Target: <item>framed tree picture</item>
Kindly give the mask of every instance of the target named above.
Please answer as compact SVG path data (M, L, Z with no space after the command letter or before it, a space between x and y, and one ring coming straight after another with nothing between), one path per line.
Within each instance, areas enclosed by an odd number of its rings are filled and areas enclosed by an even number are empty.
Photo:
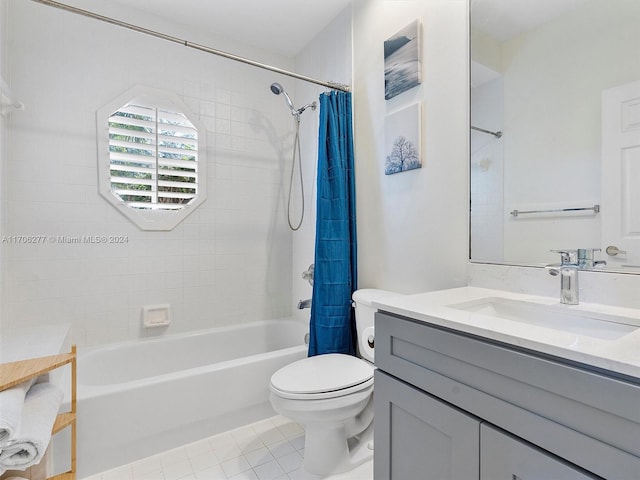
M421 82L421 55L420 24L419 20L416 20L389 38L384 43L384 67L385 89L385 99L388 100L420 84Z
M420 138L420 122L421 114L420 103L416 103L399 111L389 115L385 119L385 174L388 175L414 169L421 168L422 164Z

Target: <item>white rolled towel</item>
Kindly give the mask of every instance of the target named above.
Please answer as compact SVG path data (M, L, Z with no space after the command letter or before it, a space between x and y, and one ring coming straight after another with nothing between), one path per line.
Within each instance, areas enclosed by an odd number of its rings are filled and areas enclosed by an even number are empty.
M9 389L0 392L0 450L7 444L13 440L19 435L24 403L26 393L33 384L35 380L29 380Z
M53 425L60 408L64 394L59 388L50 383L40 383L32 386L26 394L24 403L23 412L19 436L7 445L4 446L0 452L0 474L7 470L23 470L40 462L50 441Z

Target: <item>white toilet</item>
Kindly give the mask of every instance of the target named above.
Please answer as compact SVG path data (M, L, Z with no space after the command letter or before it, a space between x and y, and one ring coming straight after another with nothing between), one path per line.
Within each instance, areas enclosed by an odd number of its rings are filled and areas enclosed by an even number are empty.
M280 369L271 377L270 390L270 401L276 412L295 421L305 428L304 469L312 474L327 475L348 471L370 459L373 453L373 367L374 314L376 310L370 303L383 297L399 295L394 293L380 290L365 289L354 292L353 299L355 305L359 358L343 354L325 354L302 359Z

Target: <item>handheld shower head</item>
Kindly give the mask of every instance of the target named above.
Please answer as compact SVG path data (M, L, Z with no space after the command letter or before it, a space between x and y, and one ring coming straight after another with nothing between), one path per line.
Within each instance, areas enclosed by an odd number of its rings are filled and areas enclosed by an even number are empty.
M287 93L284 89L279 83L275 82L271 84L270 88L272 92L276 95L278 95L283 94L290 109L291 109L292 115L296 115L297 114L297 110L295 108L291 99Z
M304 185L302 173L302 165L299 133L301 116L304 111L308 108L315 110L317 106L316 101L306 105L296 110L291 99L280 83L275 82L270 85L270 89L273 94L278 95L283 94L288 105L295 122L295 136L292 159L291 172L287 209L287 221L289 226L292 231L297 231L301 226L303 221L305 208L304 203ZM291 215L292 199L294 172L296 169L296 155L297 157L297 170L299 174L300 183L301 213L299 221L296 225L293 224Z

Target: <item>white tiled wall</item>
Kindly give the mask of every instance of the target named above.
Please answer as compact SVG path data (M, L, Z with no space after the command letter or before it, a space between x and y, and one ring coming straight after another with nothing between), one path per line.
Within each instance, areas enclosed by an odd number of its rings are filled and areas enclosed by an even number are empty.
M141 329L140 312L144 304L171 303L172 311L171 331L185 331L232 323L291 315L291 237L283 214L292 128L280 99L271 93L268 86L276 80L292 91L292 81L271 73L32 2L9 2L7 36L10 83L27 108L12 115L8 125L7 224L2 234L45 236L39 244L12 244L6 247L7 292L1 303L7 308L2 327L48 323L71 323L73 338L80 345L106 343L150 334ZM95 110L137 83L178 93L207 127L208 195L206 202L171 232L142 232L98 194L95 125ZM56 243L49 238L61 235L120 235L128 237L127 243L104 245ZM290 69L289 60L273 56L266 59ZM265 60L266 52L254 52ZM244 56L248 48L238 46Z

